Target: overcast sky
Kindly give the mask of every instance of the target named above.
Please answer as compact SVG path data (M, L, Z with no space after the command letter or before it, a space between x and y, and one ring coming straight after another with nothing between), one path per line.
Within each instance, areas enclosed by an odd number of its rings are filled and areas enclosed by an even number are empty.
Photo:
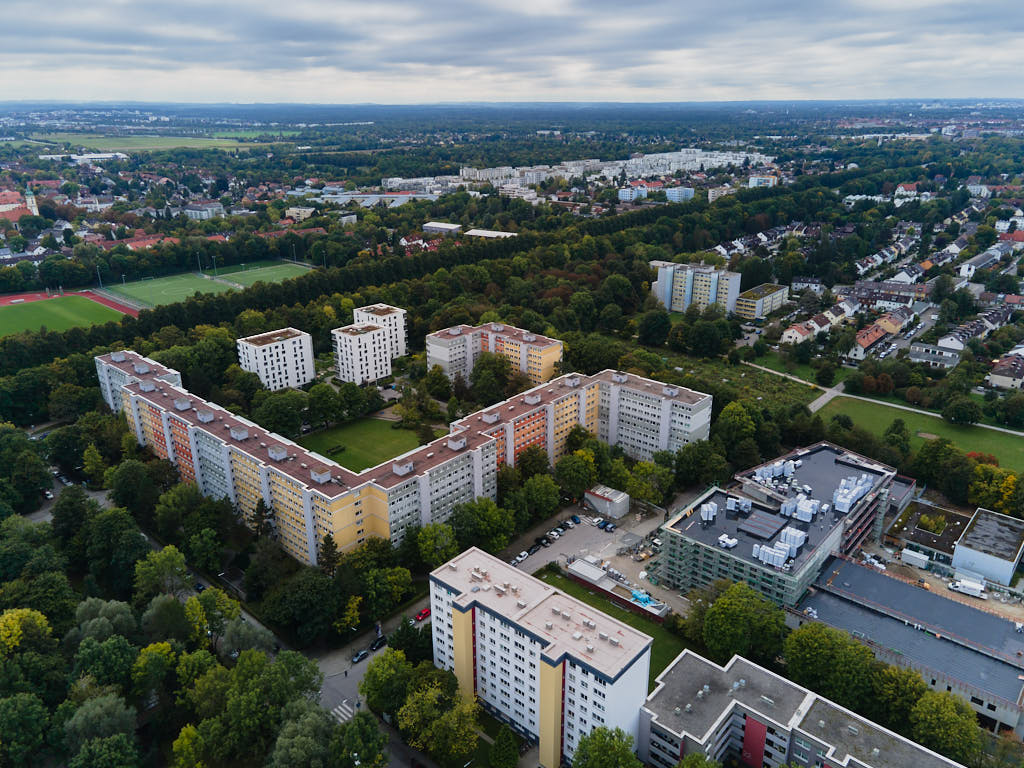
M653 101L939 97L1024 97L1020 58L1024 27L1024 0L934 2L925 0L484 0L47 0L3 0L0 28L0 99L375 103L421 103L443 101Z

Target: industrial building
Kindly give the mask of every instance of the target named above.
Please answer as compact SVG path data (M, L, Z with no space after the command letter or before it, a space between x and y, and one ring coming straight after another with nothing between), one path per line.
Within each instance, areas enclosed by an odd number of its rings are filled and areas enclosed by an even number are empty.
M1019 736L1024 734L1024 708L1024 636L1021 625L967 603L978 598L953 599L887 575L876 569L836 557L826 563L824 570L805 599L786 618L792 627L808 621L818 621L845 631L870 648L884 662L916 669L930 688L959 695L974 709L983 725L995 731L1012 730Z
M714 486L661 527L665 544L657 577L671 586L686 591L722 579L746 582L779 605L794 606L818 576L825 560L834 552L854 552L872 531L880 535L881 514L886 508L896 475L893 468L825 442L792 452L778 460L736 474L737 486L730 492Z
M1024 520L1007 516L984 508L978 508L971 520L954 546L952 566L958 573L963 572L1010 587L1024 551Z
M817 768L964 768L958 764L750 661L735 655L723 668L689 650L684 650L659 676L640 713L638 755L646 764L660 768L675 768L682 757L699 752L714 761L737 760L739 764L753 768L805 765Z
M619 519L628 513L630 506L630 496L622 491L613 489L603 485L597 485L585 492L583 502L598 515L605 518Z
M664 261L652 261L649 266L657 272L657 276L651 287L652 294L670 311L683 312L691 305L695 305L702 310L711 304L717 304L727 313L735 312L741 279L740 274L701 264L683 264Z
M741 293L737 297L735 304L735 312L739 317L749 320L762 319L783 306L788 299L788 286L764 283Z
M502 323L489 323L478 326L458 325L429 334L426 339L427 365L429 369L437 364L452 382L460 376L466 383L481 352L489 352L503 356L509 360L513 371L525 374L531 383L539 384L549 380L556 372L558 364L562 361L563 347L561 341Z
M311 335L290 327L238 339L236 343L240 368L258 375L264 387L271 390L300 387L316 378Z
M652 638L633 628L478 549L472 547L430 573L431 625L435 666L455 673L462 696L479 701L485 709L539 746L539 763L545 768L557 768L572 757L580 738L597 727L620 728L636 740L638 734L639 714L647 694Z
M206 496L225 497L248 519L261 498L271 511L281 547L299 561L315 565L322 536L330 532L340 549L350 549L374 535L400 544L408 528L446 520L454 506L481 497L496 498L498 469L504 464L514 465L520 453L533 444L545 450L553 463L563 454L569 433L577 424L637 459L646 459L659 450L675 450L692 441L708 438L712 396L610 369L592 376L566 375L451 423L450 434L358 474L183 389L178 374L128 350L94 358L105 402L113 410L122 410L137 441L176 466L184 480L195 482Z

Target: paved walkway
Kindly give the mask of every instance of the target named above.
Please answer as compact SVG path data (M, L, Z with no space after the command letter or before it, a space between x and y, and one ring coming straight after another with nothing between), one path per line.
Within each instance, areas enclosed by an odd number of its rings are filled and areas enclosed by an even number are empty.
M808 408L811 413L816 412L825 406L833 399L844 392L844 381L839 383L828 389L820 396L809 404Z

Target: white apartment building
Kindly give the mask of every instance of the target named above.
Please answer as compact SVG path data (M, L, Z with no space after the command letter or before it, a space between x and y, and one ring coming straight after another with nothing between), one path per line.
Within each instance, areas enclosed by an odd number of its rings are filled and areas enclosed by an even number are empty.
M657 276L651 287L652 294L670 311L684 312L692 303L703 309L712 304L717 304L728 313L734 312L740 291L741 274L702 264L678 263L657 260L650 263L651 268L657 270Z
M285 328L236 340L240 367L244 370L256 373L265 387L271 390L300 387L316 378L311 335L293 328Z
M691 200L694 198L695 192L694 188L690 187L671 187L665 190L667 200L671 202L683 202Z
M353 322L357 324L374 324L387 330L386 341L391 359L407 355L407 348L406 309L380 303L356 308L354 312Z
M391 375L392 369L391 345L387 328L369 323L357 323L332 330L336 366L340 380L361 385L368 382L373 382Z
M549 380L556 372L556 367L562 358L563 346L560 341L512 326L499 323L488 323L477 327L463 325L455 326L429 334L426 338L427 367L440 366L448 378L453 381L458 377L468 382L470 374L481 352L491 352L508 358L513 370L524 374L535 384Z
M478 699L485 709L539 746L539 763L545 768L556 768L572 756L581 737L597 727L620 728L636 740L639 734L640 712L647 694L652 638L478 549L472 547L430 574L431 623L435 665L455 673L462 695Z

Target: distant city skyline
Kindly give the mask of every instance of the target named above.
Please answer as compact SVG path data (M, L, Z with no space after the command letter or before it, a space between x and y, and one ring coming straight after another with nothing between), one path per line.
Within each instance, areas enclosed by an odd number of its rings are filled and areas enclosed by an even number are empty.
M747 0L726 0L702 6L659 0L625 6L609 0L444 0L432 3L303 0L287 3L230 0L215 5L189 0L155 5L119 0L96 0L88 5L54 0L44 13L26 0L7 0L4 17L18 20L0 27L0 61L5 75L0 100L364 103L395 104L470 101L694 101L931 98L1022 98L1024 93L1016 54L1024 23L1018 3L1004 0L980 4L924 0L758 3Z

